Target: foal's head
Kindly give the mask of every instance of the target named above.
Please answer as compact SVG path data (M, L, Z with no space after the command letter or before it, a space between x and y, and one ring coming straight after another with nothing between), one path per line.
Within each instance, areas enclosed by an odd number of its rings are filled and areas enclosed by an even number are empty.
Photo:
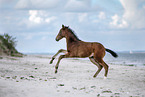
M56 38L56 41L58 41L63 38L66 37L66 33L68 32L68 27L67 27L63 25L62 26L62 27L59 32Z

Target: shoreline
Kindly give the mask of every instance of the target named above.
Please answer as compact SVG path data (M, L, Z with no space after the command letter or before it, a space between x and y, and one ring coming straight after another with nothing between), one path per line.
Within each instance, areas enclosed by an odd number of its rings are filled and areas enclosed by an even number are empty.
M97 67L90 62L77 59L62 59L57 74L54 73L54 68L57 61L57 59L55 59L53 64L49 64L51 56L45 55L28 55L21 58L16 57L9 57L1 59L0 60L0 97L58 97L58 95L61 97L75 97L73 96L80 97L97 97L106 96L104 97L117 96L125 97L132 96L136 96L140 97L140 96L144 97L145 95L145 67L135 66L126 66L111 64L109 64L109 70L108 77L105 81L104 78L104 69L102 70L98 76L99 77L93 78L93 76L97 69Z
M136 53L122 52L118 52L118 56L120 57L115 58L110 55L111 54L106 53L105 58L104 56L104 61L109 64L121 65L128 66L145 66L145 53L140 53L142 52ZM56 53L26 53L26 55L33 55L36 56L34 55L39 56L52 56ZM73 59L80 60L88 60L89 62L89 59L87 58L75 58ZM67 59L69 59L68 57ZM71 57L70 59L72 59Z

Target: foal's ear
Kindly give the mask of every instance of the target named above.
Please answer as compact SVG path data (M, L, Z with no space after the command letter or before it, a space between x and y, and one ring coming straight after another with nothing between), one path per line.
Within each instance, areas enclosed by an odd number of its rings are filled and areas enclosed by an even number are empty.
M62 28L66 28L65 27L62 23Z
M69 28L69 26L65 26L65 28Z

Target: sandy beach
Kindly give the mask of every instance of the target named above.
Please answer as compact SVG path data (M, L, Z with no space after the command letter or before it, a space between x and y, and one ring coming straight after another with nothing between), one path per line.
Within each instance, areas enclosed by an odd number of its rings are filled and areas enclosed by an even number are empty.
M116 97L145 97L145 66L125 66L121 65L109 64L109 72L108 77L105 81L104 76L104 69L102 70L98 76L99 77L93 78L93 76L97 69L98 68L89 61L90 60L72 59L63 59L60 63L59 69L57 74L54 73L55 69L55 65L57 61L57 59L55 59L53 64L49 64L51 57L52 56L46 55L28 55L21 58L9 57L4 57L0 59L0 97L111 97L109 96Z

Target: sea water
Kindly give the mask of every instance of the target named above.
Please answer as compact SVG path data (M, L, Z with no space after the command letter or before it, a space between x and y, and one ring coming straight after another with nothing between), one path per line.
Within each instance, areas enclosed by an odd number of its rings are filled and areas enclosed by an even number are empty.
M119 57L115 58L110 54L106 52L106 54L104 58L104 61L108 64L120 65L135 66L145 66L145 53L141 52L132 53L126 52L117 52L118 56ZM34 54L30 53L28 54L33 55L47 55L51 57L55 54L53 53L32 53ZM76 58L79 60L90 61L89 58ZM71 59L73 60L73 58L68 58ZM57 59L59 56L58 54ZM74 59L76 59L75 57Z
M104 61L109 64L123 65L134 66L145 66L145 53L136 52L136 53L122 52L121 53L117 53L118 55L118 57L116 58L112 57L111 55L107 53L105 57L104 56Z

